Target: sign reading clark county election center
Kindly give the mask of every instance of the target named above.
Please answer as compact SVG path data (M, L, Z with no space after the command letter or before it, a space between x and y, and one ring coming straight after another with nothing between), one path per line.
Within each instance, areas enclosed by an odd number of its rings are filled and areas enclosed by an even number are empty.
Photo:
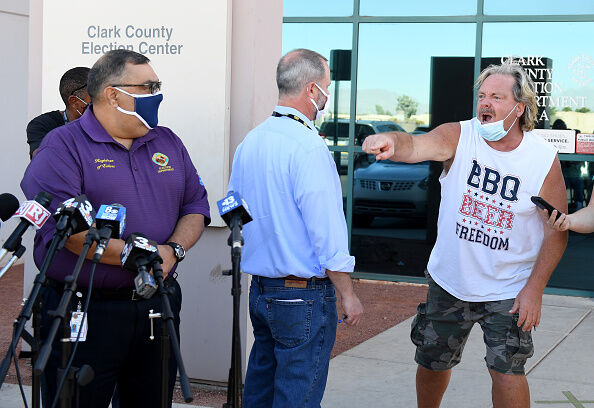
M159 110L159 124L171 128L183 141L208 191L211 209L216 209L216 199L225 195L228 180L229 136L231 17L230 0L167 0L103 0L98 2L51 0L43 0L42 11L42 112L64 108L58 90L59 80L65 71L76 66L92 66L105 52L115 49L130 49L147 56L162 83L163 100ZM173 163L155 163L156 171L182 171ZM219 226L225 225L216 212L212 211L212 225Z

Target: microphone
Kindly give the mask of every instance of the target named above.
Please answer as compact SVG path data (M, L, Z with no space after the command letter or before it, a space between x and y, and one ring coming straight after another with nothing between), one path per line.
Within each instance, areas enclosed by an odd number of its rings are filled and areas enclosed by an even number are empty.
M19 207L19 202L17 198L13 195L9 193L0 194L0 220L4 221L8 220L17 210Z
M232 228L231 222L235 216L240 216L241 224L244 225L252 220L248 206L239 193L230 191L224 199L218 201L217 204L219 209L219 213L222 218L229 227Z
M21 239L26 230L31 226L37 229L41 228L50 216L50 212L47 210L52 200L51 194L46 192L41 192L36 195L34 200L24 201L12 217L13 218L21 218L21 222L17 226L13 232L5 242L0 253L0 262L9 251L14 252L21 244Z
M106 248L108 243L111 238L119 238L122 236L126 223L126 208L119 204L113 204L109 205L101 205L98 211L95 219L96 227L99 231L100 240L94 255L93 260L95 262L99 260L103 254Z
M71 198L61 203L52 217L56 220L56 231L64 234L62 241L57 249L61 249L66 240L71 234L75 234L89 229L93 223L95 212L86 195L82 194L76 197Z
M127 270L134 271L138 271L138 275L134 278L135 288L138 295L146 299L151 298L156 291L157 287L153 276L149 272L147 266L153 257L158 254L156 242L148 239L143 233L131 233L127 239L123 250L120 256L122 267Z
M252 218L247 205L239 193L230 191L224 199L218 201L217 203L220 215L232 232L228 242L232 249L232 254L236 251L240 251L243 244L243 240L241 236L241 230L244 225L252 221Z

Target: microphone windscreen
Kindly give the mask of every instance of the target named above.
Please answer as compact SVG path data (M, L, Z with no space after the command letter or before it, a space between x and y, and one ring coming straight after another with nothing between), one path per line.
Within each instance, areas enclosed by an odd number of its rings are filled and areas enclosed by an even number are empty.
M19 202L17 198L13 195L9 193L0 194L0 218L3 222L7 220L19 209Z

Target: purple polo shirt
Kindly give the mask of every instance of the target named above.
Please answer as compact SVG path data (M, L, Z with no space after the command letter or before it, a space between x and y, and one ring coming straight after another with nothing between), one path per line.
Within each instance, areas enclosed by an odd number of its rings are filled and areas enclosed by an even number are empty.
M130 233L141 232L161 245L165 243L173 232L178 220L186 214L204 214L207 226L210 221L209 207L206 190L181 140L168 128L159 126L133 141L130 151L114 140L101 125L89 107L80 119L55 129L45 137L36 155L26 170L21 187L27 198L31 199L41 191L47 191L54 197L49 210L53 213L61 202L84 193L96 211L103 204L119 203L126 207L126 226L122 239L126 239ZM93 286L97 288L114 288L133 287L134 272L126 271L117 266L98 264L94 275ZM56 256L47 273L49 277L61 281L73 271L78 256L64 248ZM37 233L35 239L34 257L37 268L41 266L55 231L55 221L51 217ZM77 281L80 286L87 287L89 283L90 262L86 261Z

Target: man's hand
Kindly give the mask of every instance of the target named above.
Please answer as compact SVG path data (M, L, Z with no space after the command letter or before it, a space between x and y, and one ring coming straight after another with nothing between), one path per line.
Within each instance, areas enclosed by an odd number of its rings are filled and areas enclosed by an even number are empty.
M509 313L513 314L519 311L519 316L517 325L522 328L523 331L529 331L532 327L536 327L540 324L543 291L531 288L528 284L518 293L512 308Z
M386 134L373 134L375 135L370 135L365 138L362 148L365 152L376 155L376 160L383 160L390 159L394 155L395 151L395 146L394 139Z
M158 245L158 251L160 255L163 260L163 264L162 264L164 279L166 278L173 267L176 263L177 259L175 256L174 251L172 247L168 245Z
M359 299L354 292L352 282L349 273L326 270L326 273L333 283L337 292L341 299L342 310L345 316L342 320L347 324L355 326L359 323L363 313L363 307Z
M341 300L341 304L345 317L343 320L346 323L353 326L357 326L363 314L364 310L362 305L358 297L353 293L347 296L342 296Z

